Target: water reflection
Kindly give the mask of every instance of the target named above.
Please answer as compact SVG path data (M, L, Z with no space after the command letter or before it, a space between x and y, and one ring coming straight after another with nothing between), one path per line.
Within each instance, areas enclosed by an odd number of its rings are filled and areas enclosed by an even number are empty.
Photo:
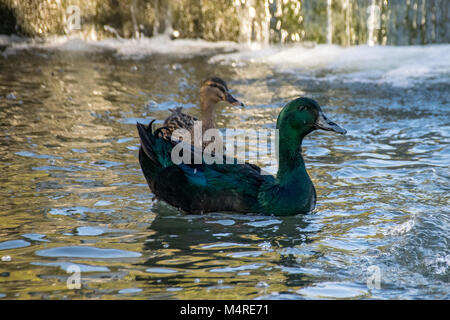
M289 273L286 277L278 272L278 265L288 263L287 258L277 251L286 245L291 246L299 246L307 241L307 233L302 232L306 225L301 216L281 220L268 217L221 214L214 214L205 216L187 215L182 214L161 204L154 208L159 213L149 228L156 232L145 241L144 252L148 252L150 257L143 265L148 266L158 266L146 269L150 276L137 279L145 281L155 289L167 286L180 288L179 297L184 298L190 297L191 292L203 288L211 294L227 298L238 298L244 296L250 296L258 292L266 290L269 286L279 287L281 283L294 283L301 275ZM265 285L261 284L261 277L262 273L269 277L264 280ZM308 281L302 278L301 282Z

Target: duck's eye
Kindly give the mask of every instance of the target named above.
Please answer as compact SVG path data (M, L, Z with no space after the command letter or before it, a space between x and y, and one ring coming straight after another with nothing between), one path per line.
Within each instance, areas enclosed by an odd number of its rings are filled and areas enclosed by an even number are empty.
M303 111L305 108L305 106L299 106L298 109L298 111Z

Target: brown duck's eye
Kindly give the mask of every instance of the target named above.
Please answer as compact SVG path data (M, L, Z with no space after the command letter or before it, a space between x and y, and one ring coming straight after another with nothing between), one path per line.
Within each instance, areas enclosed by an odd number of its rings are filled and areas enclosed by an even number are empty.
M210 84L210 86L218 89L224 94L226 94L226 91L223 86L213 83L214 84Z

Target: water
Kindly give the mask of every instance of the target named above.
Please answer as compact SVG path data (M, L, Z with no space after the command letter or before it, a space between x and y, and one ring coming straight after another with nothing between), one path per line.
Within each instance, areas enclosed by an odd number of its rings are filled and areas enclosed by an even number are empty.
M85 43L78 41L52 42L48 45L13 43L6 37L0 57L0 257L0 298L5 299L110 299L304 299L315 298L348 299L448 299L450 270L449 149L449 103L450 47L446 45L419 47L355 47L347 49L324 45L310 49L302 47L273 47L257 51L236 47L232 54L227 43L210 44L192 41L181 54L175 43L119 41ZM168 114L168 108L182 104L190 114L199 115L197 85L212 73L226 78L234 96L248 104L245 108L221 106L218 111L218 126L244 129L273 128L281 106L294 97L305 95L316 99L329 117L348 130L347 136L316 131L304 140L304 159L318 194L317 208L312 214L287 217L229 214L187 215L164 203L153 200L137 161L138 141L135 122L157 118L159 124ZM69 289L67 269L74 265L80 270L81 290ZM375 274L379 270L380 287L369 281Z

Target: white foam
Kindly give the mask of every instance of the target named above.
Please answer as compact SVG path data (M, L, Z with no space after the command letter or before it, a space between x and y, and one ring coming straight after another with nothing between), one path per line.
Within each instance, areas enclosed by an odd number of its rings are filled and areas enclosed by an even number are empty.
M398 236L404 235L408 233L414 227L415 223L414 218L413 218L399 225L397 225L388 230L384 233L385 235Z
M450 73L450 45L445 44L441 45L413 46L365 46L341 47L333 45L318 45L312 48L307 48L301 45L297 45L289 47L271 47L254 50L243 50L233 53L216 55L210 59L210 63L219 63L235 65L240 65L244 62L251 63L264 63L273 66L277 71L282 72L294 73L303 78L313 78L332 81L383 83L388 83L396 86L405 87L411 86L417 81L422 81L426 79L438 78L443 76L447 78Z
M273 67L278 72L293 73L300 78L330 81L357 82L381 84L386 83L401 87L408 87L424 81L447 81L450 74L450 44L418 46L369 46L365 45L349 47L342 47L334 45L317 45L312 47L300 44L287 46L272 46L248 45L225 41L211 42L199 39L184 39L172 40L166 36L162 35L151 38L130 39L114 38L99 40L82 40L78 38L62 36L43 39L20 38L16 36L0 36L0 45L6 45L3 56L16 54L18 50L38 48L42 49L75 52L86 52L113 51L120 57L139 59L155 54L182 56L191 56L209 54L215 54L208 62L214 64L218 63L230 65L234 67L242 67L249 63L263 63Z
M101 40L83 40L77 37L68 37L64 36L50 37L45 39L35 38L34 39L4 36L0 36L0 45L7 45L9 53L14 53L18 50L31 49L43 49L76 52L86 52L113 51L120 56L131 58L138 59L155 54L168 54L182 56L187 56L207 54L218 51L229 52L242 47L236 43L227 41L211 42L199 39L186 39L172 40L166 36L162 35L156 37L148 38L132 39L112 38Z

